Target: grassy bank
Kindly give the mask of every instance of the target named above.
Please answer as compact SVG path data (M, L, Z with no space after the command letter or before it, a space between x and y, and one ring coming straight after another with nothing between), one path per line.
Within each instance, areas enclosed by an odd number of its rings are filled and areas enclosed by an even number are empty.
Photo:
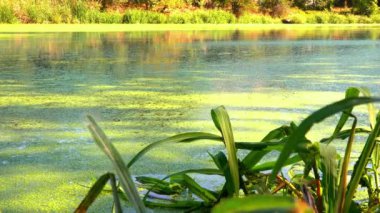
M297 31L307 29L343 29L351 29L374 28L380 28L380 24L296 24L292 25L278 24L270 24L266 25L258 24L127 24L129 25L121 24L46 24L0 24L0 33L13 33L36 32L124 32L147 31L186 31L195 30L199 31L216 30L220 31L227 30L284 30L288 29Z
M355 15L349 11L339 11L333 12L329 10L319 11L306 10L306 11L295 8L284 8L284 12L274 14L266 12L261 9L251 9L243 10L238 14L232 13L229 9L220 7L209 9L202 7L192 7L186 6L168 9L154 9L146 10L141 7L128 5L120 8L103 9L99 2L85 1L63 1L59 4L54 1L50 1L46 0L37 2L33 1L12 1L2 0L0 3L0 23L49 24L91 24L95 23L112 24L280 24L284 22L288 23L297 24L369 24L380 23L380 14L375 12L370 15Z

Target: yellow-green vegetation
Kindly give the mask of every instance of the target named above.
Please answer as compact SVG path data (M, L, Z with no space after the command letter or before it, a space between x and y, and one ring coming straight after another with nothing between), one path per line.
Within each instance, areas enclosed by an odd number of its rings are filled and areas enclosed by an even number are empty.
M194 2L182 0L163 0L125 1L121 0L117 1L67 0L44 0L40 1L28 0L18 0L14 1L8 0L0 0L0 23L51 23L58 24L62 23L71 24L101 23L118 24L124 23L131 24L244 24L264 24L291 23L296 24L303 23L316 24L314 23L324 24L328 23L335 24L357 23L361 24L380 23L380 17L376 4L371 5L362 4L356 7L355 3L367 1L370 2L375 0L354 0L349 2L350 5L354 5L352 9L343 8L332 10L333 3L338 6L342 4L343 0L337 0L331 4L324 4L327 0L315 1L313 6L310 2L297 0L292 1L276 0L268 0L257 2L250 2L234 0L223 1L217 0L202 1L194 0ZM308 5L304 7L301 5Z
M116 149L92 117L88 117L90 123L88 127L99 148L108 156L112 163L127 199L118 193L117 184L112 173L107 173L97 180L80 204L75 212L83 212L87 210L106 185L108 178L111 181L115 210L122 213L122 207L120 199L127 201L139 212L145 212L146 206L153 208L158 207L165 208L219 212L248 212L256 210L266 211L327 212L362 212L358 203L353 200L355 194L360 185L366 188L368 193L365 199L368 203L364 211L375 211L380 208L378 204L379 196L378 170L380 166L380 148L378 136L380 135L380 114L372 102L380 102L380 98L371 98L367 88L347 88L344 99L323 107L309 115L297 126L293 121L288 125L283 125L272 130L258 142L237 142L234 137L230 119L225 107L221 106L211 110L211 116L215 126L219 133L197 132L190 132L178 134L152 143L145 147L139 152L126 164ZM151 150L159 145L181 143L188 144L200 140L207 140L222 143L225 147L225 151L214 154L208 153L214 163L214 167L188 169L168 175L161 179L153 177L140 177L136 178L143 188L148 189L142 201L136 191L132 177L129 172L132 166ZM313 126L336 113L341 113L340 117L333 132L317 141L311 140L306 136ZM218 175L223 177L223 187L215 189L205 188L187 174L195 174L210 175L211 179ZM358 119L353 113L354 106L367 104L369 128L357 128ZM351 157L352 149L356 134L366 134L366 142L358 159L354 161L355 166L351 168L352 161ZM347 144L342 158L333 143L341 140L347 140ZM281 171L288 166L292 167L297 166L303 168L303 172L290 172L286 175ZM277 160L269 159L263 160L265 156L274 151L280 152ZM248 151L243 158L238 160L238 150ZM185 193L197 196L199 200L187 197L181 197ZM348 129L343 129L351 117L352 123ZM155 192L156 196L149 197L150 192ZM351 172L350 179L347 177Z
M260 78L254 81L260 84L242 84L246 74L230 74L229 70L212 69L209 63L201 63L200 58L211 51L210 47L217 45L231 47L231 39L236 37L235 26L225 25L181 25L190 31L183 32L179 25L147 25L149 29L160 32L138 32L139 25L1 25L0 29L9 32L29 31L38 33L0 33L0 43L3 51L2 58L0 89L0 133L0 207L2 212L32 212L51 211L62 212L73 211L83 198L91 184L103 173L112 168L91 139L84 122L86 114L93 114L127 163L137 152L150 143L178 133L190 131L205 131L217 133L210 118L209 110L221 104L225 105L231 118L235 141L258 141L270 130L282 124L304 119L311 111L336 100L342 98L341 89L324 91L298 88L299 82L314 82L318 85L359 85L364 83L375 86L380 82L367 71L377 69L377 63L354 64L344 68L344 73L337 74L337 69L343 67L335 59L331 61L307 56L307 60L297 63L317 72L306 72L288 73L283 65L277 69L283 78L272 83ZM372 45L373 40L379 40L378 26L306 26L298 27L286 25L264 26L253 25L241 26L237 29L250 29L250 31L238 31L238 39L242 40L248 52L255 52L255 60L261 63L274 63L273 58L266 60L274 48L282 55L290 55L295 44L303 44L304 38L341 39L346 41L334 41L345 46L347 42L362 43L354 40L363 34L369 39L364 41L365 51L376 57L376 45ZM143 175L154 174L159 170L163 175L189 168L209 167L214 166L206 151L214 154L223 149L223 144L211 141L201 141L192 145L180 144L163 146L148 153L131 168L132 175ZM109 211L113 196L104 192L90 211ZM307 137L314 141L330 133L332 120L316 127ZM200 67L182 70L193 64L178 64L184 54ZM359 156L364 143L353 143L354 157ZM226 78L238 83L239 88L244 87L244 91L234 90L235 85L225 81ZM325 55L334 48L318 50ZM269 44L271 48L259 48L263 43ZM345 68L362 70L356 74ZM261 41L276 38L282 42ZM243 49L229 49L235 54ZM255 62L252 70L260 69ZM215 31L196 31L208 29L219 29ZM170 54L167 58L162 58L163 53ZM254 45L246 45L249 39ZM196 51L194 46L203 48ZM342 148L346 143L338 143ZM331 76L326 70L334 72ZM170 31L161 31L167 27ZM358 113L364 112L364 106ZM283 82L289 80L289 85Z

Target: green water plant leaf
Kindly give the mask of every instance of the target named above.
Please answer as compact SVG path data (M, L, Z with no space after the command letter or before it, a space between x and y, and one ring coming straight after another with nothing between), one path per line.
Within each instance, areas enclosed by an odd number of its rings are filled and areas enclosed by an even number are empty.
M329 143L333 140L334 140L344 126L348 119L353 109L353 106L343 110L343 111L341 116L338 122L332 135L327 143ZM345 95L345 99L354 98L359 97L360 91L359 89L354 87L351 87L347 89Z
M349 183L347 189L345 202L343 206L343 212L349 212L353 197L357 188L361 178L364 173L365 170L368 163L368 161L377 143L377 137L379 136L380 130L380 111L377 115L376 119L376 123L371 133L368 137L364 147L360 155L358 160L355 164L353 172Z
M237 150L235 146L235 142L234 140L233 133L229 117L227 112L223 106L219 106L219 107L212 109L211 112L212 118L217 129L221 132L225 146L226 146L228 163L232 180L232 182L234 186L234 196L238 196L240 187L240 183L239 170L237 155L236 154Z
M121 208L117 190L115 182L115 178L114 174L110 173L106 173L99 177L95 183L94 183L85 197L79 205L74 212L77 213L82 213L87 212L88 209L103 190L108 181L111 181L113 197L114 197L115 207L115 211L119 213L121 212Z
M318 110L310 115L304 120L301 123L297 129L289 136L289 140L285 145L277 160L276 164L273 169L269 180L274 180L274 179L290 155L295 149L297 147L298 143L303 141L307 132L309 131L314 124L320 122L326 118L334 114L346 109L357 105L370 103L373 102L380 101L380 98L357 97L359 98L354 98L344 99L334 103L328 105Z
M131 159L127 165L128 169L129 168L138 160L145 154L152 149L160 145L168 143L173 143L190 142L200 140L209 140L222 141L222 138L219 136L214 134L202 132L190 132L188 133L184 133L172 136L165 139L154 142L150 144L144 148Z
M306 206L306 204L302 205L297 205L296 199L289 197L284 196L262 195L253 195L255 196L250 196L242 198L232 198L223 200L212 209L212 213L223 213L227 212L229 213L252 212L276 212L280 213L297 212L308 212L313 213L312 209Z
M113 145L106 136L102 129L98 125L95 121L91 116L87 116L90 123L88 127L96 143L111 161L118 176L122 187L127 196L128 199L138 213L142 212L146 212L145 207L138 193L130 173L119 153Z
M322 197L324 201L324 208L327 213L334 213L336 208L334 207L337 203L337 193L338 189L337 180L337 167L338 167L336 159L337 159L337 154L335 146L324 144L320 144L319 151L320 149L320 162L322 174L322 179L321 183L323 190L323 195Z

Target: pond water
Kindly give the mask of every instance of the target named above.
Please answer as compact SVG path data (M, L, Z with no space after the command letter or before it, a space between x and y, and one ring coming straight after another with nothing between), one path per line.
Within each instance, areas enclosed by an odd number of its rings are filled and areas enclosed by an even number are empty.
M86 127L85 115L93 115L126 159L130 159L136 152L149 143L177 133L189 131L206 131L217 133L210 118L210 109L220 105L226 106L231 118L236 141L258 141L271 129L294 120L298 122L308 114L319 107L343 98L345 89L350 86L366 86L377 96L380 92L380 27L322 27L306 28L262 29L226 31L192 31L69 33L0 33L0 210L16 212L35 211L72 211L88 190L81 185L90 185L95 178L112 169L110 163L92 141ZM215 153L224 147L214 142L203 141L198 143L164 146L153 151L132 167L132 173L137 175L158 173L165 174L188 168L208 167L212 165L207 152ZM110 195L96 202L96 207L108 209L110 205ZM312 138L319 139L327 127L331 127L328 120L323 129L317 127L315 133L311 133ZM338 119L334 116L330 121Z

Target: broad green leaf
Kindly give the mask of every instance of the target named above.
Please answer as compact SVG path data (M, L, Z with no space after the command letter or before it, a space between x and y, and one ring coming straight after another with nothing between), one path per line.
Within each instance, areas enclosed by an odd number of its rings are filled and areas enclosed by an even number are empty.
M276 164L272 172L270 179L273 180L284 164L289 156L294 150L298 143L302 140L304 140L305 136L314 124L320 122L326 118L336 113L346 109L357 105L370 103L373 102L380 101L380 99L376 98L358 97L360 98L355 98L345 99L326 106L320 109L313 113L304 120L302 122L292 135L290 135L288 141L285 145L277 160Z
M280 141L278 142L235 142L235 145L237 149L242 149L246 150L259 151L264 150L264 149L269 151L276 150L280 150L282 146L284 143L284 141Z
M326 138L321 139L320 142L324 143L329 141L333 139L339 139L343 140L348 138L351 134L352 129L341 130L334 138L333 136ZM366 134L371 133L371 130L369 130L362 128L355 128L355 134L368 133Z
M251 148L252 150L252 145L258 146L254 151L252 151L246 155L242 162L244 166L244 168L253 168L265 155L274 150L281 151L283 147L286 142L287 138L297 127L293 122L289 125L291 126L287 126L285 125L280 127L272 130L258 143L247 143L245 144L241 143L237 143L237 148L241 148L243 144L247 149ZM262 146L261 150L259 151L258 152L259 146L261 146ZM271 142L266 142L268 141L273 141Z
M77 213L85 213L102 191L105 186L110 179L115 176L111 173L107 173L96 179L98 180L94 183L85 197L74 212ZM116 201L115 199L115 203L118 203L119 205L117 208L120 210L120 204L117 199Z
M146 212L145 206L140 198L134 183L132 177L119 153L113 145L108 139L105 134L92 117L88 115L88 119L90 123L88 127L95 141L100 148L107 156L111 161L113 165L120 180L121 185L126 194L128 199L132 204L137 212Z
M367 106L369 115L369 119L372 129L375 126L376 122L376 112L377 110L373 103L371 103L367 104ZM371 97L371 94L368 88L362 87L359 88L359 89L361 93L362 93L364 97Z
M251 212L274 212L278 213L299 212L308 212L312 213L313 212L305 203L299 204L294 198L282 196L264 195L255 195L251 196L242 198L235 198L223 200L212 209L212 213L226 213L226 212L230 213Z
M136 180L141 183L143 188L147 188L152 191L159 194L170 195L180 193L178 192L182 191L179 186L178 188L172 186L170 183L160 179L149 177L143 176L140 176L136 177Z
M215 156L210 154L209 154L212 158L214 162L221 171L223 171L224 176L225 178L225 182L224 189L227 190L227 194L229 195L233 195L234 193L234 185L230 171L228 166L228 162L227 158L223 152L218 152Z
M341 130L344 126L349 117L349 113L350 115L354 107L350 107L344 110L343 110L342 114L338 122L332 135L327 143L330 143L336 136ZM358 89L354 87L351 87L346 90L345 99L354 98L355 98L359 97L359 93L360 93L359 89Z
M127 166L129 168L139 159L146 153L152 149L160 145L167 143L174 143L189 142L199 140L211 140L222 141L221 137L210 133L198 132L190 132L188 133L184 133L180 134L161 140L155 142L150 144L144 148L137 154L131 159Z
M223 171L216 169L211 169L205 168L207 169L192 169L186 170L179 172L174 173L166 176L160 180L165 180L169 178L176 177L181 177L181 175L188 174L197 174L214 175L223 175ZM146 200L148 195L152 190L150 189L149 188L143 199L145 201ZM182 180L184 178L179 178L179 180ZM152 186L153 189L156 186Z
M337 193L338 189L337 180L337 154L335 146L324 144L320 144L320 162L322 174L322 179L321 183L323 190L323 194L324 208L327 213L334 213L336 208L335 207L337 200Z
M217 201L217 199L214 195L210 190L204 188L194 181L192 178L185 174L182 174L184 175L179 176L183 178L183 180L190 191L196 195L207 203L213 203Z
M236 153L237 151L235 145L232 128L231 125L229 117L224 107L220 106L212 110L211 111L212 118L217 129L221 132L227 151L228 159L228 163L234 187L234 196L238 196L240 187L240 181L239 172L238 161Z
M147 207L154 208L164 208L183 209L187 209L200 207L204 205L203 202L197 201L188 200L184 201L172 201L164 202L162 201L158 202L146 201L144 202Z
M355 136L356 129L357 119L354 115L351 115L354 119L351 130L347 145L346 147L344 156L340 171L339 180L339 182L337 196L335 208L334 212L342 212L343 207L347 189L347 180L349 163L351 155L351 151Z
M267 162L257 165L250 169L250 171L257 172L259 172L273 169L273 168L275 165L276 161L270 161L272 162ZM284 162L284 166L290 165L298 162L302 160L300 156L298 154L296 155L291 157L287 159L285 163Z
M377 115L376 119L376 123L371 133L368 137L364 147L360 155L358 160L355 164L353 172L349 183L347 189L346 198L344 201L344 205L343 212L348 212L353 198L356 190L358 186L360 180L365 170L368 163L368 160L372 153L377 142L376 139L379 135L380 129L380 111Z

